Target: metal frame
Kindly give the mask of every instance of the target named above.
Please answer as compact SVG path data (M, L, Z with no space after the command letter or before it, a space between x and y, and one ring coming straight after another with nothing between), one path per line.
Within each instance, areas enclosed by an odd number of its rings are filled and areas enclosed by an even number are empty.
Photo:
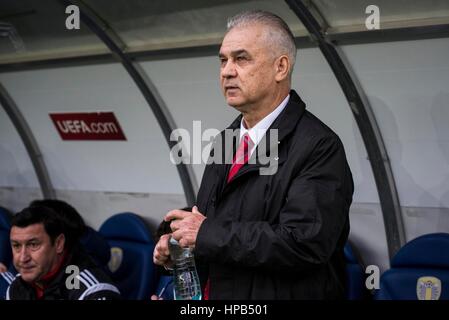
M75 57L62 58L39 60L16 62L4 64L0 64L0 73L29 70L42 69L77 66L83 66L93 64L112 63L116 62L112 54L102 54L100 55L90 55Z
M363 93L363 91L355 81L356 77L352 74L342 59L342 54L337 51L337 47L330 40L324 36L320 25L301 0L285 0L291 9L297 16L306 28L320 49L331 68L345 95L357 124L365 144L372 168L380 200L380 204L382 209L389 253L390 260L406 241L399 198L387 152L378 126L371 107Z
M327 32L325 38L340 45L363 44L383 42L416 40L442 38L449 37L449 24L440 24L442 25L411 27L406 27L378 30L335 33ZM112 54L98 54L75 57L63 58L54 58L42 60L31 61L15 62L0 64L0 73L7 72L24 70L83 65L115 62L116 60ZM215 56L220 48L218 44L211 45L154 50L131 52L126 53L126 56L133 60L145 61L207 56ZM317 43L308 36L294 38L298 48L302 48L317 47Z
M76 5L80 10L80 19L109 49L115 59L120 62L133 80L147 102L160 126L169 148L173 147L178 143L175 141L170 141L171 132L176 128L175 123L157 90L143 71L131 58L124 53L123 49L125 45L117 34L89 7L84 2L75 0L59 0L64 5ZM195 203L197 186L195 177L192 168L187 166L183 163L179 163L177 168L181 181L188 205L193 206Z
M365 31L361 31L337 33L328 32L326 35L329 40L336 42L340 45L360 44L381 42L404 41L430 39L449 37L449 24L439 24L437 25L401 27L401 28L384 29Z
M52 199L56 197L54 189L51 182L50 177L41 152L32 132L26 121L12 98L9 94L4 86L0 82L0 102L19 134L23 142L28 153L36 173L44 198L48 199Z

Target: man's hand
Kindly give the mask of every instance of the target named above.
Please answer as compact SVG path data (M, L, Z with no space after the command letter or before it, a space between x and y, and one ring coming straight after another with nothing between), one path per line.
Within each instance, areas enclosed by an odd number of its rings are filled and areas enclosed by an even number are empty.
M191 212L180 210L175 210L171 211L165 216L164 221L171 221L170 226L173 232L172 234L173 238L179 242L180 246L185 247L195 247L198 232L201 225L206 218L203 214L199 212L197 207L195 205Z
M171 263L169 249L168 244L171 234L165 234L160 237L160 238L158 242L155 247L153 254L153 260L154 264L163 266L168 267L170 267Z

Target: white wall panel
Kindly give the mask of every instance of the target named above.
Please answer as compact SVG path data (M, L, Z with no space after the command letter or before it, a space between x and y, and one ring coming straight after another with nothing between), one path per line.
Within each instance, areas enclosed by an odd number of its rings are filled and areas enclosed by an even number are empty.
M30 159L17 131L13 124L1 105L0 106L0 186L7 187L38 187L39 183Z
M138 90L121 65L115 64L39 70L0 74L0 79L16 102L36 137L49 169L50 176L56 189L94 191L145 192L180 194L183 190L175 167L169 160L169 150L151 110ZM62 141L48 115L52 112L90 112L93 111L114 111L128 141Z
M449 41L445 39L396 42L346 46L344 50L364 89L372 106L387 147L398 189L402 206L421 207L449 207L449 65L446 60L449 55Z

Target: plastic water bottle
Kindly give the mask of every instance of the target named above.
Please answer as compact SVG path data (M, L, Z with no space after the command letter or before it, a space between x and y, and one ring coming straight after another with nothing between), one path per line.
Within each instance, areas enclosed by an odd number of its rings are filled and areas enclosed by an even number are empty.
M170 257L174 264L173 276L174 286L174 300L202 300L201 288L199 279L195 264L194 256L191 249L187 247L185 249L179 245L178 241L171 237L169 241L169 245Z

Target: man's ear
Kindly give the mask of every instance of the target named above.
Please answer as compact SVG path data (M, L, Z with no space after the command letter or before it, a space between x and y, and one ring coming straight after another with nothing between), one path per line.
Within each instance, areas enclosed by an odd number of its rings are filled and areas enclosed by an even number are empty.
M275 79L278 83L288 78L291 66L290 61L287 55L282 55L276 59L275 64L276 72Z
M65 235L62 233L56 238L55 243L56 251L59 255L60 254L64 251L65 247Z

